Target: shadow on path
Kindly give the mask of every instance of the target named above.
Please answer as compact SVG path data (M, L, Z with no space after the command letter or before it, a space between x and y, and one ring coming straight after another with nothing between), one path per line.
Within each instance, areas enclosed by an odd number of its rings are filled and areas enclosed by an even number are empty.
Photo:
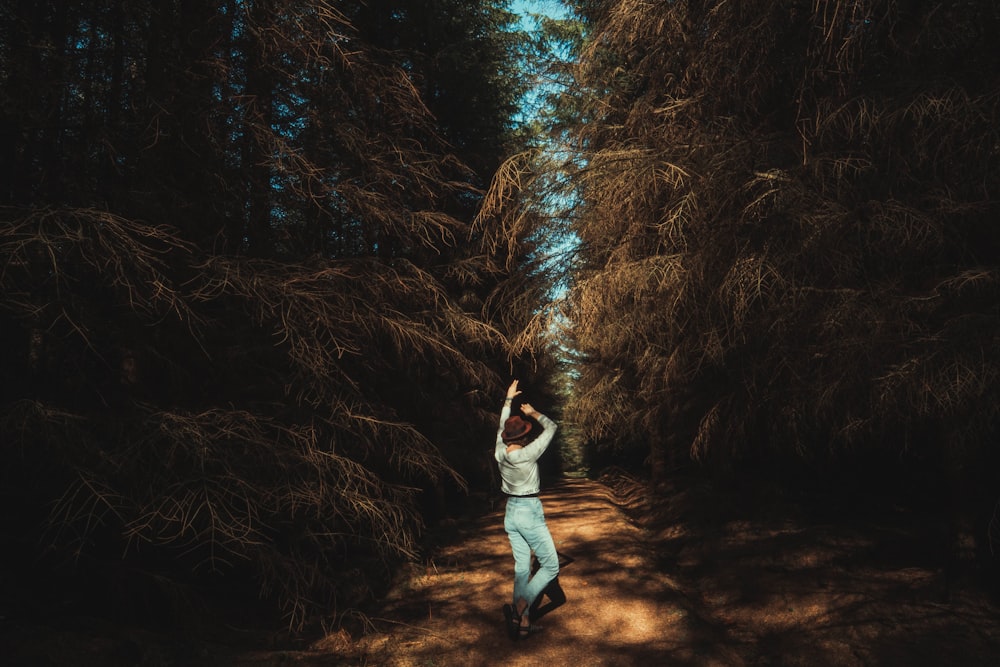
M567 480L543 493L543 505L558 552L569 558L558 578L568 600L541 619L542 631L524 641L507 639L500 606L511 596L513 562L503 524L502 508L456 529L430 560L395 587L382 612L371 620L375 631L349 646L316 644L316 664L327 664L335 653L340 665L439 667L554 665L576 667L671 665L681 667L805 667L936 666L989 667L1000 663L1000 613L983 595L969 589L943 603L937 591L940 578L917 547L918 521L898 514L839 522L807 515L785 501L730 503L709 485L678 483L669 493L651 500L635 479L612 487L589 480Z
M500 509L457 532L450 543L440 548L428 564L393 592L381 616L372 621L380 631L359 642L368 663L387 666L430 665L437 667L481 665L569 665L575 667L629 665L739 665L739 658L725 646L720 634L688 612L686 601L669 578L657 572L640 530L628 521L605 486L591 480L567 480L544 492L542 498L550 531L565 564L558 578L568 600L539 622L541 630L526 640L510 641L505 634L501 606L511 595L513 563Z

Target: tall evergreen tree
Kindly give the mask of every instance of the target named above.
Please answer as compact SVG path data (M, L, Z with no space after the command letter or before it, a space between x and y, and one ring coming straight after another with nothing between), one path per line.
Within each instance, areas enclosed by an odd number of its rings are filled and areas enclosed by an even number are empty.
M221 575L280 605L292 627L358 603L386 578L385 568L414 551L420 523L419 489L463 488L467 476L485 473L469 461L469 442L477 434L487 442L507 365L506 336L482 313L484 298L465 299L470 288L490 294L506 275L484 242L499 230L481 227L470 245L472 213L509 134L506 14L493 2L420 4L278 0L154 3L89 2L35 3L0 1L4 141L0 167L5 183L0 220L0 339L6 344L0 421L3 425L3 491L27 521L12 531L30 561L34 520L42 520L45 542L81 572L96 577L105 561L164 566L153 581L198 585ZM467 106L470 116L432 112Z
M792 461L866 471L881 484L896 478L946 481L985 491L977 506L991 508L1000 490L982 471L995 470L998 379L996 290L1000 252L993 222L1000 206L996 155L1000 84L993 40L1000 16L993 2L938 3L848 2L580 2L592 28L578 74L586 107L576 137L587 167L578 175L583 199L578 229L582 268L572 299L575 337L583 360L574 411L593 440L651 462L655 479L692 458L737 469L751 461L776 466Z

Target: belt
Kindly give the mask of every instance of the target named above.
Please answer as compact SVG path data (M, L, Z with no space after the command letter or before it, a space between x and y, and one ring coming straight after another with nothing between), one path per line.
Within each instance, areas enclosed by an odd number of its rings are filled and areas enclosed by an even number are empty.
M539 492L534 492L536 493L522 495L518 495L505 493L506 496L510 498L532 498L539 497Z

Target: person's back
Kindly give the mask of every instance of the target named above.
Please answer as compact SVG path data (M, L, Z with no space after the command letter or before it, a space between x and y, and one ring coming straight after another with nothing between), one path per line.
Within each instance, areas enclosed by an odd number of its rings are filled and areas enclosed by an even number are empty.
M512 433L517 435L520 430L520 437L525 438L530 434L531 424L516 415L505 419L502 412L503 427L498 436L495 457L497 461L502 481L501 490L508 495L523 496L540 492L540 478L538 460L548 447L554 436L557 427L548 417L536 412L537 418L543 429L541 434L528 443L517 440L505 440L505 432L509 427L513 427L506 437ZM509 405L504 408L509 412ZM530 405L524 404L530 409Z
M557 427L554 422L527 403L521 405L521 412L541 425L542 431L537 437L529 440L533 424L519 416L510 416L513 401L521 392L517 390L518 381L514 380L509 388L501 412L495 447L495 457L501 477L501 489L507 497L504 525L510 541L515 561L513 604L505 604L503 610L513 637L526 637L530 632L529 608L545 588L558 574L559 566L555 546L545 521L541 502L539 498L540 478L537 461L552 441ZM532 576L531 567L531 554L533 550L541 567Z

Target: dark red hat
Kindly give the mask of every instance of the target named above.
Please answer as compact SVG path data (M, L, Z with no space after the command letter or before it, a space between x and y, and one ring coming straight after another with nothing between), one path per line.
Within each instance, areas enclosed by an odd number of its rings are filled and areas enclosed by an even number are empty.
M515 415L506 420L501 436L503 442L509 442L521 439L531 431L532 426L530 422L520 417Z

